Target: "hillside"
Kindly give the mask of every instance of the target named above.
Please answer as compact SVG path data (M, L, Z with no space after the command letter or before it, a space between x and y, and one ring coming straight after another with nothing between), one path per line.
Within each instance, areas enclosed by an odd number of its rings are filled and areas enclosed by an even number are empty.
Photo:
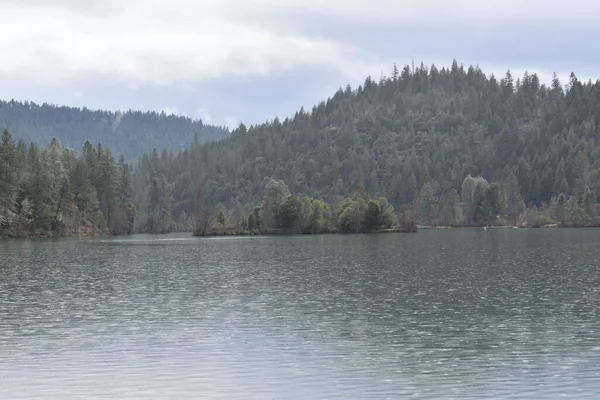
M515 224L573 226L600 226L600 82L580 82L573 73L565 86L555 77L549 85L542 84L537 76L528 74L515 80L509 72L500 80L474 67L464 68L455 62L450 68L404 68L377 82L368 77L360 87L341 89L308 112L301 108L292 119L269 121L256 126L241 125L227 138L206 144L197 139L179 153L156 149L143 154L130 168L124 158L115 157L108 147L85 142L80 153L53 142L45 149L16 140L5 130L0 145L0 237L107 233L160 232L195 229L198 234L209 234L214 224L220 231L285 232L378 231L413 224L467 226ZM135 119L186 121L178 118L132 113L129 118Z
M134 160L145 152L150 152L154 149L182 150L192 142L196 133L202 142L221 139L228 136L229 132L224 128L206 125L199 120L193 120L189 118L152 112L141 112L137 111L117 112L101 111L68 107L60 107L46 104L40 105L28 102L23 103L15 101L0 101L0 130L7 128L16 140L23 139L26 143L49 144L52 138L56 138L60 144L75 149L81 149L87 140L93 143L101 143L106 147L113 149L116 156L123 155L129 160Z
M580 82L573 73L565 86L556 78L548 85L541 84L538 76L527 74L515 80L508 71L500 80L475 67L464 67L455 62L448 68L426 67L394 69L391 75L378 81L368 78L357 88L346 87L308 111L300 109L293 118L282 121L276 119L257 126L241 126L233 131L229 139L207 144L195 144L174 158L154 153L143 156L135 168L136 202L142 210L145 204L143 186L153 177L162 175L171 183L172 217L194 214L194 188L201 187L214 203L230 210L230 215L241 215L262 199L265 183L269 177L284 181L292 193L328 200L347 195L360 186L373 196L384 196L397 209L406 205L418 206L420 222L431 224L478 225L502 218L514 224L529 211L535 214L541 209L557 218L547 205L569 206L579 222L596 218L593 208L600 190L600 148L598 127L600 123L600 82ZM588 217L584 218L575 205L585 207Z

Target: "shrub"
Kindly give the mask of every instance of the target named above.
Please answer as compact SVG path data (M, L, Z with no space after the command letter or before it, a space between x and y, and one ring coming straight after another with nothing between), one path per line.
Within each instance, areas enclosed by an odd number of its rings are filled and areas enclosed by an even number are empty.
M535 226L538 227L539 227L552 224L555 222L549 216L540 214L539 216L538 214L535 220Z

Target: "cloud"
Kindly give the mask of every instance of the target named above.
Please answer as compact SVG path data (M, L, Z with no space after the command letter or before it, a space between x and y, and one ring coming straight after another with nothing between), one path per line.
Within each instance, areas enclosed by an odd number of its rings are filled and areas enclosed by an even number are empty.
M227 116L226 118L225 116L225 121L223 125L230 129L228 130L233 130L239 126L241 121L242 120L238 117L234 116Z
M394 61L401 66L412 62L448 66L454 58L466 65L479 64L484 72L502 76L510 68L516 80L526 70L537 73L547 82L556 71L564 82L572 70L581 79L598 78L600 55L593 51L600 29L595 20L600 13L600 2L593 0L571 0L567 9L556 0L458 0L454 1L426 0L415 2L386 0L144 0L0 0L0 12L3 22L0 38L0 54L6 55L0 63L0 93L3 97L83 105L116 110L122 102L128 109L165 110L201 118L207 123L236 127L240 120L248 124L262 121L265 116L290 117L301 105L308 109L348 83L356 87L369 75L376 79L390 72Z
M96 13L99 4L92 2L88 8L71 1L62 1L47 3L39 1L0 1L0 12L5 22L0 40L0 53L12 55L0 62L0 74L28 75L47 83L55 83L75 77L100 76L108 75L125 81L133 87L142 84L170 84L211 79L227 76L267 75L275 70L315 66L340 70L352 58L353 48L331 40L292 34L281 35L247 20L256 12L251 7L228 0L220 2L174 0L170 1L142 0L109 1L105 3L105 11ZM269 2L254 0L247 3L265 6Z
M165 106L161 108L160 107L160 111L165 113L167 115L175 115L186 116L185 113L181 112L180 111L177 106Z
M213 118L211 112L207 109L203 108L199 108L198 111L199 118L206 124L212 124Z
M458 37L470 46L484 43L490 35L503 35L496 28L524 20L533 24L541 22L550 26L560 23L584 23L600 12L600 3L590 0L574 0L570 2L569 13L547 1L490 0L486 1L465 0L450 2L427 0L409 3L392 0L331 0L325 3L320 0L219 0L96 0L83 2L74 0L0 0L0 13L3 17L3 33L0 37L0 54L11 54L0 63L0 75L28 76L45 83L60 83L67 80L106 76L123 81L133 89L145 84L163 85L204 81L226 77L268 76L274 71L310 68L333 70L353 81L385 66L386 73L393 56L376 51L380 45L397 43L396 56L433 57L421 43L424 39L444 44L445 36ZM410 45L411 41L419 44L418 55ZM371 49L361 41L366 38L375 46ZM379 32L377 40L371 37Z

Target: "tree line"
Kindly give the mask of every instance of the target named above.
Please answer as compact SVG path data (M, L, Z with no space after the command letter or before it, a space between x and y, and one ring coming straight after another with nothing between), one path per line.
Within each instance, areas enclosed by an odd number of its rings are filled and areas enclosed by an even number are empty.
M81 153L58 145L54 138L48 148L40 148L34 143L27 146L23 140L15 141L8 130L4 130L0 142L0 237L27 237L129 234L134 231L135 208L132 202L133 188L133 177L131 169L122 155L117 162L109 150L99 145L95 148L87 141Z
M302 108L292 117L251 126L242 124L225 139L206 143L196 137L184 150L176 151L165 148L144 153L128 170L132 175L131 202L134 206L133 232L165 232L175 230L192 230L201 225L217 225L221 213L227 223L239 227L262 218L262 229L286 229L299 232L323 229L322 225L310 223L311 209L329 206L331 216L326 229L341 229L340 216L346 214L346 229L365 230L365 221L351 223L351 210L382 209L382 197L393 207L399 224L470 226L495 225L527 225L600 226L600 189L600 81L581 82L573 73L565 85L555 76L549 84L542 84L537 75L527 73L515 80L509 70L502 78L487 75L476 66L465 67L455 62L449 67L425 66L397 68L377 81L369 77L358 88L345 87L307 112ZM97 193L100 213L108 222L107 192L97 176L90 180ZM284 183L293 197L281 197L279 202L265 203L267 192L273 189L271 181ZM21 145L19 153L26 169L32 166ZM356 187L368 194L368 200L357 202ZM282 214L265 211L276 204L284 209ZM88 160L90 151L85 145L80 160ZM107 152L94 149L98 161ZM22 183L32 174L20 172ZM84 161L88 170L93 171L91 161ZM54 146L59 152L74 153ZM258 204L261 212L253 214ZM56 186L51 197L56 199Z
M221 139L230 135L227 128L205 124L200 120L196 120L186 117L166 114L162 112L118 111L91 110L86 108L59 106L11 100L12 101L0 101L0 127L7 128L16 139L22 139L27 143L48 143L52 138L56 138L59 144L75 149L81 149L87 141L94 143L100 143L114 151L116 157L123 155L128 161L132 161L156 148L177 151L183 150L193 139L196 133L203 142Z
M348 198L336 198L331 204L322 200L292 194L285 182L269 178L265 186L263 200L246 214L238 215L234 223L230 222L229 218L224 209L219 210L216 214L216 229L211 218L215 213L211 205L204 202L204 207L199 208L198 219L195 234L200 237L214 233L225 233L229 230L235 233L264 233L268 234L281 233L311 234L333 232L357 233L362 232L371 232L396 226L397 221L394 209L385 198L374 199L360 188L356 188Z
M423 225L479 226L489 224L516 224L539 225L544 222L573 226L599 225L598 194L600 190L600 81L581 82L573 73L564 85L555 74L550 84L543 84L537 75L526 73L516 80L509 71L502 77L488 76L477 67L459 65L456 61L449 67L426 66L393 68L391 74L376 81L369 76L358 88L345 87L307 112L302 108L293 116L282 121L277 118L254 126L241 125L226 139L209 143L194 142L180 153L154 151L144 155L136 162L135 181L136 193L152 176L163 175L170 186L172 218L180 223L194 213L194 188L201 186L216 208L228 211L236 221L263 198L266 181L271 178L285 181L293 193L331 203L339 196L349 196L357 186L376 198L385 197L404 219L404 213Z

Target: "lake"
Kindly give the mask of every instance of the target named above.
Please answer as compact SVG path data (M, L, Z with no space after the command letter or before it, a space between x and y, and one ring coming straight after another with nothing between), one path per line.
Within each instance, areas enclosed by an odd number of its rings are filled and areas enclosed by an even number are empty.
M187 234L149 235L100 239L14 240L0 242L0 399L366 399L431 398L598 398L600 390L600 229L521 230L427 230L414 234L333 235L284 237L194 238Z

